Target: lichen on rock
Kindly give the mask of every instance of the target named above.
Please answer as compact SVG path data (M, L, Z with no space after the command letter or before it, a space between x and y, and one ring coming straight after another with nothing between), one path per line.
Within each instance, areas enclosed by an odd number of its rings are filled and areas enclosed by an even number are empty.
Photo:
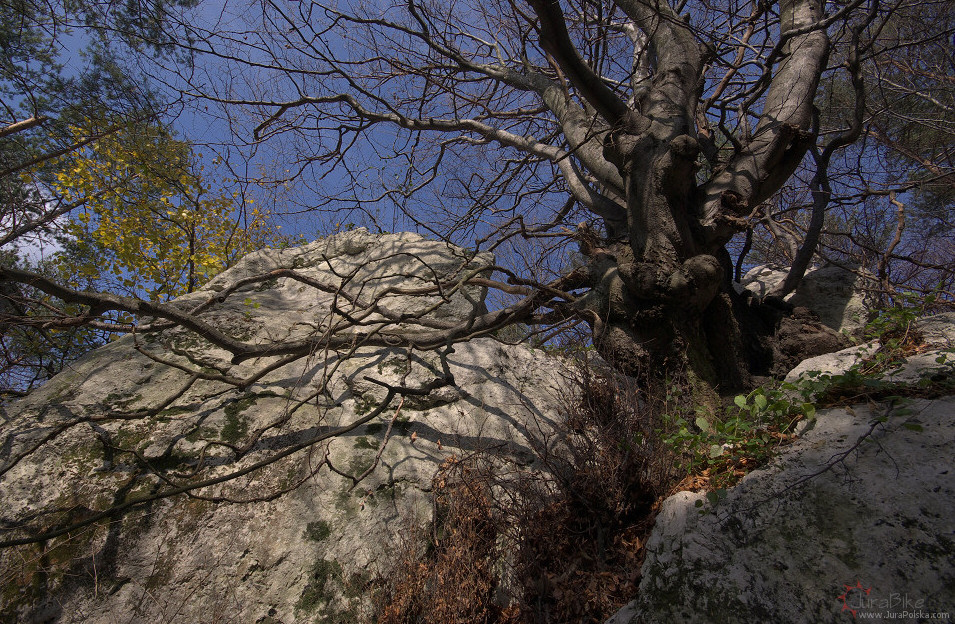
M795 443L785 447L773 464L748 475L722 497L708 497L702 492L679 492L663 502L647 545L639 592L633 601L609 620L608 624L780 622L805 623L848 621L845 603L868 617L906 619L898 613L951 614L955 606L955 478L951 459L955 450L955 396L926 399L893 397L884 401L818 410ZM955 315L947 314L916 321L913 331L925 330L924 353L915 354L884 376L881 383L914 383L940 371L951 378L953 370L941 357L952 350ZM789 378L794 381L811 369L838 376L860 359L859 347L802 363Z
M110 623L122 620L168 622L354 622L369 609L368 581L388 570L391 536L431 521L430 480L445 459L489 448L502 461L524 465L534 457L531 438L552 427L564 372L560 361L541 352L482 337L432 350L353 343L297 357L263 357L236 364L229 353L183 327L172 327L156 333L127 335L91 353L27 397L7 407L0 454L4 528L0 540L11 541L74 527L48 540L0 550L0 569L6 588L0 600L0 621ZM254 344L306 337L325 330L343 315L362 313L361 329L440 328L484 313L485 288L462 283L459 277L492 264L494 258L409 234L382 235L356 230L298 248L255 252L198 291L174 302L184 310L204 306L199 316ZM430 393L389 396L388 387L419 388L436 385ZM290 276L269 277L277 269L336 288L323 290ZM422 295L422 289L439 283L451 286ZM253 379L238 387L229 380Z

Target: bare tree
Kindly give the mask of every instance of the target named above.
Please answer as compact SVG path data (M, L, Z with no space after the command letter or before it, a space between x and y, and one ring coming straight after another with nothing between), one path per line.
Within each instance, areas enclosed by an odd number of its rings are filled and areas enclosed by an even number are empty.
M182 94L219 103L250 157L278 159L282 170L275 182L318 180L325 185L326 209L356 209L375 220L374 209L399 212L398 224L410 224L462 243L470 238L484 249L520 249L515 240L577 239L583 260L557 277L527 270L502 291L526 297L514 308L482 318L488 332L516 322L538 325L575 320L589 324L600 352L627 372L685 370L705 387L729 390L747 385L755 355L738 320L743 311L729 284L733 266L725 249L814 151L818 174L812 182L813 216L780 296L792 291L813 258L830 195L828 161L862 134L864 103L860 65L894 7L856 0L826 11L819 2L731 3L721 10L703 3L552 1L435 4L410 1L382 8L378 5L260 2L255 12L226 5L214 26L204 29L189 22L180 48L207 71L180 74L174 85ZM845 127L821 123L813 103L821 80L837 73L855 84L853 112ZM828 66L834 36L846 61L837 68ZM241 359L251 354L251 346L222 342Z
M103 292L80 292L45 276L4 265L0 278L73 305L73 313L51 310L43 328L82 326L146 336L179 328L231 353L232 364L251 361L258 366L243 376L150 352L151 358L189 373L186 383L150 409L64 421L18 450L4 470L76 426L149 418L177 400L199 379L243 390L279 366L334 349L347 358L363 345L435 351L521 323L548 337L547 328L586 325L599 352L618 368L649 381L649 392L664 393L669 382L688 385L696 402L715 407L720 393L744 387L771 369L769 339L788 307L774 298L762 301L736 294L730 283L734 265L726 246L769 214L780 190L792 179L808 178L811 202L794 204L793 277L777 295L792 289L816 251L833 197L830 164L866 135L863 71L898 4L856 0L826 7L817 0L711 3L655 0L552 0L464 2L327 3L262 0L249 6L226 6L211 26L194 19L175 26L181 50L196 59L195 72L153 66L154 77L205 107L218 104L241 157L275 165L272 178L261 183L313 185L308 216L331 226L353 218L377 225L410 226L471 247L475 255L450 272L401 293L443 298L472 287L491 288L501 305L453 323L391 309L379 297L367 298L347 274L323 283L289 267L244 278L201 300L163 304ZM250 340L229 329L215 312L250 285L286 277L334 298L325 323L287 340ZM229 449L236 459L225 471L179 477L163 471L153 492L89 514L86 525L156 499L207 489L309 448L384 413L388 400L370 415L264 457L248 455L261 431ZM824 118L814 104L820 84L849 79L847 114ZM64 522L59 528L8 539L2 546L49 539L79 526ZM439 376L424 388L388 387L388 399L427 391L453 380ZM480 250L500 253L499 263L472 262ZM572 240L580 250L567 261L566 244ZM42 296L26 303L43 308Z
M737 388L748 384L752 354L746 352L729 281L732 267L725 247L791 177L815 143L820 128L813 104L821 78L829 71L830 32L846 37L855 57L840 71L858 77L858 52L881 14L876 3L850 2L827 13L818 2L731 3L723 10L692 2L533 2L395 4L386 8L262 2L258 23L228 32L195 30L196 52L210 56L231 70L229 80L206 84L192 78L189 89L221 103L236 120L239 108L258 117L251 143L285 139L288 176L314 169L342 196L365 208L377 199L395 203L407 221L458 241L473 235L484 248L494 249L517 237L547 240L566 232L572 218L585 219L572 233L585 260L535 296L534 304L505 320L540 323L576 318L588 323L600 352L627 372L687 370L707 387ZM395 158L405 168L396 185L380 181L361 165L389 134L398 137L380 157L388 174ZM822 160L859 137L861 122L857 115L843 132L820 148ZM810 239L802 255L810 259L816 246ZM428 205L433 197L443 198L440 211ZM826 196L822 177L815 195Z

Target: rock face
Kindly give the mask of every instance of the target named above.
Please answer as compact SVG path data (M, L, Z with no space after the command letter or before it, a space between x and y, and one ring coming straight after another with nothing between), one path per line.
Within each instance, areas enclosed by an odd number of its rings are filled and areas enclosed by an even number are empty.
M928 613L955 613L955 422L955 396L934 400L910 400L820 411L796 442L786 448L773 466L751 473L714 504L702 493L681 492L664 501L648 544L638 597L607 624L779 622L807 623L852 621L854 616L905 619L931 618ZM955 315L949 314L920 321L924 337L932 346L927 354L915 356L892 377L907 382L929 375L953 376ZM831 362L807 362L802 368L838 373L852 365L845 353ZM938 363L947 348L949 360Z
M258 252L175 304L237 340L256 345L314 339L315 349L304 355L278 353L234 363L233 354L180 326L128 335L90 354L26 398L6 407L0 429L0 621L32 623L197 622L275 624L363 621L369 612L368 582L389 571L391 549L433 519L432 478L451 457L484 450L510 470L542 471L535 462L542 442L554 438L572 374L557 358L485 337L427 350L370 344L365 338L385 328L394 337L447 328L484 313L484 289L460 280L486 270L493 258L409 234L377 235L359 229L299 248ZM681 493L665 500L649 541L639 595L613 622L849 622L849 611L955 611L955 466L955 398L940 400L820 411L814 425L769 468L753 473L714 505L701 494ZM936 350L919 356L935 361L955 340L955 316L929 319L917 327ZM319 339L327 331L348 337L332 350Z
M858 408L833 410L820 414L817 426L786 452L777 467L753 473L713 507L703 494L683 492L665 501L648 545L639 600L613 622L634 622L773 622L812 623L851 620L844 607L862 612L951 612L955 607L955 470L950 463L926 462L924 458L950 458L953 453L955 398L936 401L917 401L903 410ZM886 416L887 422L872 429L871 420ZM900 595L911 602L898 603ZM860 582L865 589L853 589Z
M883 377L886 381L911 383L916 382L922 377L930 376L940 369L944 370L946 366L938 361L941 357L945 361L955 364L955 353L951 353L955 346L955 311L915 320L910 329L917 334L926 346L920 353L911 355L887 372ZM840 375L865 358L874 356L881 346L878 342L872 342L804 360L787 374L786 381L795 381L805 375L814 371L826 375Z
M872 309L874 303L865 291L865 279L854 272L834 265L808 270L795 292L785 298L795 306L808 308L818 315L824 324L838 331L853 333L861 329L866 324L868 311ZM741 281L741 285L758 295L763 295L786 278L787 272L767 266L757 266L747 272Z
M389 543L433 516L428 494L435 471L451 456L491 448L501 461L524 467L534 460L534 442L548 431L561 408L560 389L565 372L556 360L536 351L483 338L432 351L354 345L295 359L272 357L232 365L230 355L180 327L156 333L126 336L92 353L25 399L7 407L0 433L2 541L71 529L43 543L0 550L0 572L4 581L0 620L30 623L198 622L281 623L358 621L369 604L362 594L369 579L385 571ZM360 229L300 248L257 252L177 304L188 309L211 300L200 316L250 343L305 336L330 323L331 314L347 315L355 301L379 298L378 305L361 320L365 328L410 312L418 325L440 328L483 311L483 290L470 286L423 297L413 291L444 277L478 269L491 259L413 235L373 235ZM275 269L295 269L298 275L338 286L328 293L293 278L253 279ZM155 497L159 493L200 484L207 485L177 496ZM425 390L399 397L388 386ZM100 510L125 506L126 514L97 514ZM346 432L348 424L370 417L368 421ZM239 387L222 380L252 379Z

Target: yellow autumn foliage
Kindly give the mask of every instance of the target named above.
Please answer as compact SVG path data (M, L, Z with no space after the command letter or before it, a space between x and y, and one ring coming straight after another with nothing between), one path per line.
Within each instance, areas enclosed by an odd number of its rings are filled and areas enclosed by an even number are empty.
M190 144L175 139L168 131L154 125L136 124L100 139L71 156L71 162L56 175L55 190L69 202L83 202L67 226L67 233L87 249L79 266L70 267L76 275L96 277L112 274L122 289L158 300L167 300L192 291L246 253L269 244L278 237L268 215L253 207L251 199L244 202L234 193L205 181ZM88 136L89 128L75 127L76 136Z

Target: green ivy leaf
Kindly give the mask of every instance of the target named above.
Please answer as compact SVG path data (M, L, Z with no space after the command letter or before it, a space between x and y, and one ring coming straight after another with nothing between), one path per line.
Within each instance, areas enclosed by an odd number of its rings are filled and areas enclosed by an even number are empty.
M720 489L715 491L707 492L706 496L711 505L715 505L722 499L726 497L726 489Z

